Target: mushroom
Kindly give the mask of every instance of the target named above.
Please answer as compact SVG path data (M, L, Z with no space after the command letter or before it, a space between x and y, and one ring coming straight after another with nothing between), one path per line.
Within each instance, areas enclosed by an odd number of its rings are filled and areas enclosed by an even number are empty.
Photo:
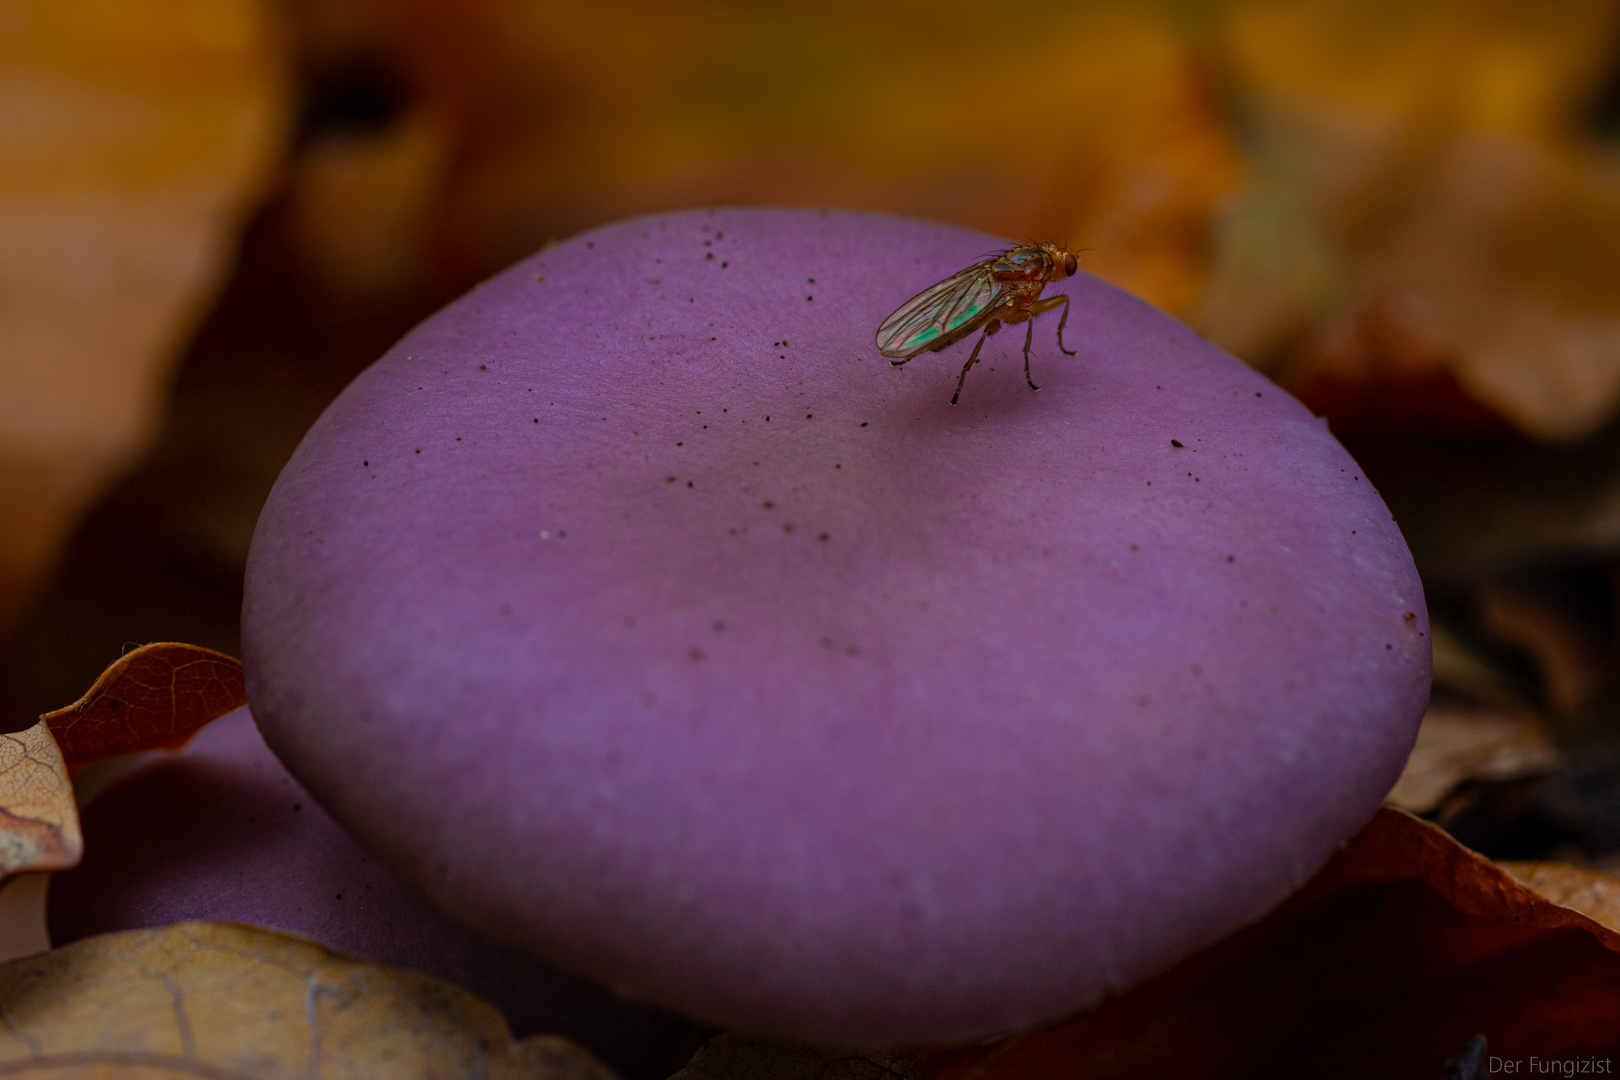
M574 1038L617 1067L628 1080L664 1080L693 1030L677 1018L625 1003L603 989L474 935L430 906L416 891L357 846L281 766L262 741L246 708L215 721L178 755L162 755L145 762L98 797L82 815L87 849L78 868L54 875L47 897L51 942L58 946L97 934L162 926L193 919L244 921L300 932L331 947L422 971L467 987L501 1009L518 1035L549 1031Z
M962 357L949 350L894 369L875 352L872 331L897 304L1006 242L926 221L846 212L724 209L653 216L609 225L540 252L480 286L412 331L333 402L283 471L260 519L248 566L243 626L249 699L269 745L338 820L459 921L633 997L721 1026L816 1041L877 1046L977 1038L1086 1008L1262 915L1308 877L1377 807L1400 771L1428 695L1429 649L1421 586L1400 535L1369 481L1317 418L1258 374L1142 301L1083 273L1047 288L1073 299L1062 356L1052 315L1035 319L1032 394L1017 332L990 339L957 409L948 404Z

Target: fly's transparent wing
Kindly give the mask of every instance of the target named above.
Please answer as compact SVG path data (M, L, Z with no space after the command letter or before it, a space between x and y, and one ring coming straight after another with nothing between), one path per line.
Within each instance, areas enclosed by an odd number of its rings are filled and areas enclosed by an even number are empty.
M951 340L951 335L970 331L996 307L1002 288L991 275L992 258L972 265L919 293L886 318L876 332L875 342L882 355L891 358L909 358L941 344L941 339Z

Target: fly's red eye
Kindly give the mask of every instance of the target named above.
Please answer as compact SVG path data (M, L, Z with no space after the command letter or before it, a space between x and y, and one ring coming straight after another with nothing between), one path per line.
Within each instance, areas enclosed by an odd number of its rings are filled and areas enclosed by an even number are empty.
M1066 254L1064 265L1066 275L1071 276L1077 271L1077 262L1076 257L1072 254Z

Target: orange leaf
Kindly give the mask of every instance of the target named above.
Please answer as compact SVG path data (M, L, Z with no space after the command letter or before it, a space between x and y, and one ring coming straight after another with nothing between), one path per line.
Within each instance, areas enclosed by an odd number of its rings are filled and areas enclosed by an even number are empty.
M108 667L78 702L43 716L70 769L97 758L156 749L179 748L207 723L246 704L241 664L232 657L205 648L179 643L153 643L133 650Z
M64 759L43 720L27 730L0 735L0 877L19 872L65 869L76 866L82 854L82 840L72 786L67 776Z
M1620 933L1544 897L1422 820L1385 807L1302 889L1270 916L1111 1002L1063 1021L984 1046L919 1051L937 1080L1087 1080L1185 1076L1208 1078L1296 1075L1432 1079L1475 1033L1485 1034L1492 1057L1519 1059L1620 1054Z
M10 1037L0 1047L0 1072L7 1076L209 1077L234 1078L488 1077L492 1080L615 1080L613 1072L568 1040L544 1034L514 1041L499 1011L460 988L417 973L343 956L297 936L240 924L191 922L160 929L103 935L0 966L0 1001Z
M349 269L357 284L402 277L382 256L396 250L430 281L455 271L488 273L551 235L680 203L827 204L933 217L1008 236L1066 238L1086 248L1086 269L1176 311L1190 307L1204 286L1210 218L1241 176L1239 150L1212 87L1208 59L1162 5L1036 2L1013 18L985 20L972 0L935 0L921 19L915 6L835 0L804 8L729 0L697 5L534 4L531 0L480 0L460 4L397 2L375 6L382 38L413 92L419 115L367 147L355 139L324 139L319 156L301 155L293 183L294 229L329 281ZM961 72L1039 71L1039 92L963 94ZM611 38L617 61L609 73L597 59L596 42ZM1051 108L1006 107L1013 98L1061 103ZM986 155L977 136L991 132L1000 152ZM565 118L547 103L568 100Z
M1608 72L1620 8L1607 0L1486 8L1466 0L1229 3L1214 25L1215 49L1245 121L1252 177L1218 220L1211 279L1200 316L1201 330L1274 376L1343 435L1490 434L1509 427L1539 440L1575 441L1601 428L1620 407L1620 188L1606 155L1572 123Z

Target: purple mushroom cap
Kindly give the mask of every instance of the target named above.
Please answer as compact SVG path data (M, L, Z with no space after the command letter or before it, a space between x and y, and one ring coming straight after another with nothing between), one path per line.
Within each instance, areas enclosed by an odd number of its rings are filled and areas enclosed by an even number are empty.
M1400 771L1428 695L1429 649L1421 586L1396 526L1367 479L1317 418L1258 374L1150 306L1083 273L1046 289L1073 299L1061 355L1055 311L1034 320L1033 395L1023 383L1021 325L989 341L956 409L947 403L972 341L895 370L876 353L872 332L895 306L1006 243L963 229L876 214L728 209L639 218L584 234L519 263L426 321L351 385L319 420L281 476L260 520L247 573L243 629L249 696L269 744L338 819L461 921L628 994L724 1026L856 1046L948 1041L1014 1029L1091 1005L1261 915L1303 881L1374 811Z
M679 1019L622 1001L606 990L474 935L439 912L409 886L350 839L278 763L244 708L211 724L178 755L160 755L123 777L84 812L85 856L78 868L54 875L47 900L51 941L58 946L96 934L161 926L192 919L243 921L302 933L335 949L422 971L467 987L501 1009L519 1035L540 1032L562 1033L582 1042L629 1077L664 1080L693 1031Z

